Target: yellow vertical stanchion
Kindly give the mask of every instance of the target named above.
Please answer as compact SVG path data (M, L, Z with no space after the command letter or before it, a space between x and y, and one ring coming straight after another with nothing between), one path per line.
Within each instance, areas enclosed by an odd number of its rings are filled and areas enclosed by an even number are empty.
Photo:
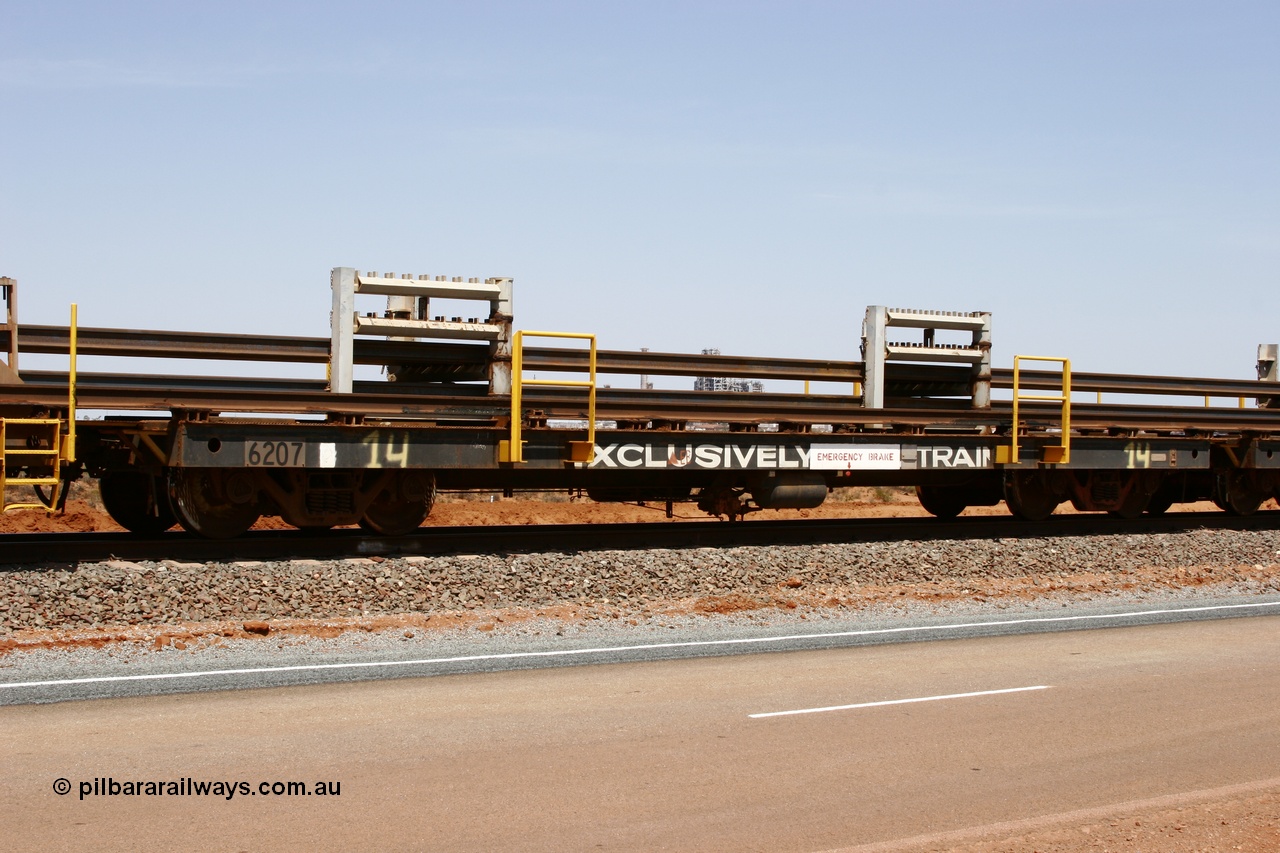
M596 415L596 389L597 359L596 340L593 334L589 339L589 371L588 440L589 447L586 460L588 463L594 460L594 446Z
M1011 438L1010 444L996 447L996 463L1001 464L1018 464L1020 460L1019 426L1020 422L1020 402L1025 401L1057 402L1061 403L1061 441L1059 445L1044 447L1042 461L1051 464L1070 464L1071 396L1071 373L1070 360L1066 358L1018 355L1014 357ZM1061 364L1061 393L1057 395L1030 395L1021 393L1021 361L1051 362Z
M521 437L522 423L521 402L523 359L522 360L523 330L517 330L514 334L512 357L513 361L512 372L513 379L511 393L511 416L510 443L507 462L519 463L524 461L522 453L523 442Z
M591 463L594 459L597 355L595 334L517 330L513 336L510 440L505 454L500 454L502 462L523 463L522 416L522 387L526 384L533 385L563 387L580 387L588 389L587 442L570 442L573 461ZM580 339L589 341L588 368L589 377L587 381L523 379L523 340L524 336L548 338Z
M1020 460L1020 451L1018 437L1019 424L1020 382L1020 362L1019 357L1015 356L1014 363L1013 391L1012 400L1012 420L1011 431L1010 462L1017 464Z
M70 329L70 342L69 353L70 357L69 376L68 432L64 457L64 461L69 463L74 461L76 457L76 399L78 335L78 306L75 302L71 306Z

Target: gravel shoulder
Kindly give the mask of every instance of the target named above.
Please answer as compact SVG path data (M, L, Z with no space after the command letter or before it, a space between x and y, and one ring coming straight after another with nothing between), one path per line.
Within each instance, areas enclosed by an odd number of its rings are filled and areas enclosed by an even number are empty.
M450 653L498 645L527 646L539 637L629 642L631 635L658 632L671 637L782 629L815 624L867 626L895 619L977 619L1071 607L1078 611L1177 602L1256 600L1280 594L1280 532L1199 530L1175 534L1124 534L1064 539L1017 539L492 555L247 563L111 562L0 570L0 666L10 674L52 654L74 657L81 672L114 663L162 659L169 665L203 666L250 649L252 658L282 658L311 653L332 658L351 644Z

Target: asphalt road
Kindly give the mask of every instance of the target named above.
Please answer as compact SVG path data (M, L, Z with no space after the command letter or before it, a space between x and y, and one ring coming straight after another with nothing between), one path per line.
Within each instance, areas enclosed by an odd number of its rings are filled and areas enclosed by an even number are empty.
M1280 783L1280 614L1246 618L729 656L57 703L0 707L0 806L6 819L0 847L18 850L144 849L711 850L834 850L1231 785ZM162 781L188 779L247 783L235 796L84 796L95 780ZM340 796L276 796L254 793L262 782L340 783ZM54 793L61 777L71 793Z

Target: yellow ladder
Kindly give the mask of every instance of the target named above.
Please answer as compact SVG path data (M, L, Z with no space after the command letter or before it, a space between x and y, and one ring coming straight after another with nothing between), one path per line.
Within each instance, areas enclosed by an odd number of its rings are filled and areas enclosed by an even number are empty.
M54 486L49 506L35 502L23 502L11 503L4 499L0 509L43 508L52 513L56 503L57 486L61 483L61 466L64 459L62 420L58 418L0 418L0 464L0 496L8 486ZM48 446L43 446L43 442L37 441L38 447L10 448L6 446L8 428L15 425L49 428ZM35 477L30 476L11 478L5 476L9 458L16 456L26 457L32 462L38 462L43 458L52 472L49 476ZM39 438L38 431L33 437Z
M63 467L75 461L76 451L76 375L77 353L77 304L72 304L71 309L69 354L70 358L68 416L66 421L60 418L0 418L0 513L12 509L37 508L53 513L59 504L58 495ZM7 502L6 489L11 486L52 486L49 503L35 502ZM45 476L6 477L10 457L22 457L14 461L17 467L28 469L28 475L33 463L38 467L48 467L52 472ZM28 446L11 448L7 447L8 429L13 426L30 427L35 429L22 430L28 434ZM40 435L42 428L49 430L46 447ZM33 438L36 446L30 446Z
M996 462L1000 464L1018 464L1019 458L1020 403L1025 401L1061 402L1061 442L1057 445L1044 446L1041 461L1047 464L1066 464L1070 462L1071 394L1071 371L1070 360L1066 358L1037 356L1014 356L1011 445L996 447ZM1062 366L1060 393L1045 395L1025 394L1021 392L1020 373L1022 361L1031 361L1056 363Z
M523 463L522 416L521 406L523 386L528 385L587 388L588 393L587 440L569 442L570 455L569 461L590 463L594 461L596 396L596 335L586 333L529 331L519 330L514 333L512 356L512 375L510 439L499 442L499 457L502 462ZM526 336L531 337L589 340L588 380L564 380L524 379L523 374L523 341Z

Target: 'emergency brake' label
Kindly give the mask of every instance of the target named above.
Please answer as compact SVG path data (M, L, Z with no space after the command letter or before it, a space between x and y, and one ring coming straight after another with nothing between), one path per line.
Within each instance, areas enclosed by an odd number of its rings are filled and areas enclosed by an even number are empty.
M896 470L902 467L901 445L814 445L810 447L809 466L810 470Z

